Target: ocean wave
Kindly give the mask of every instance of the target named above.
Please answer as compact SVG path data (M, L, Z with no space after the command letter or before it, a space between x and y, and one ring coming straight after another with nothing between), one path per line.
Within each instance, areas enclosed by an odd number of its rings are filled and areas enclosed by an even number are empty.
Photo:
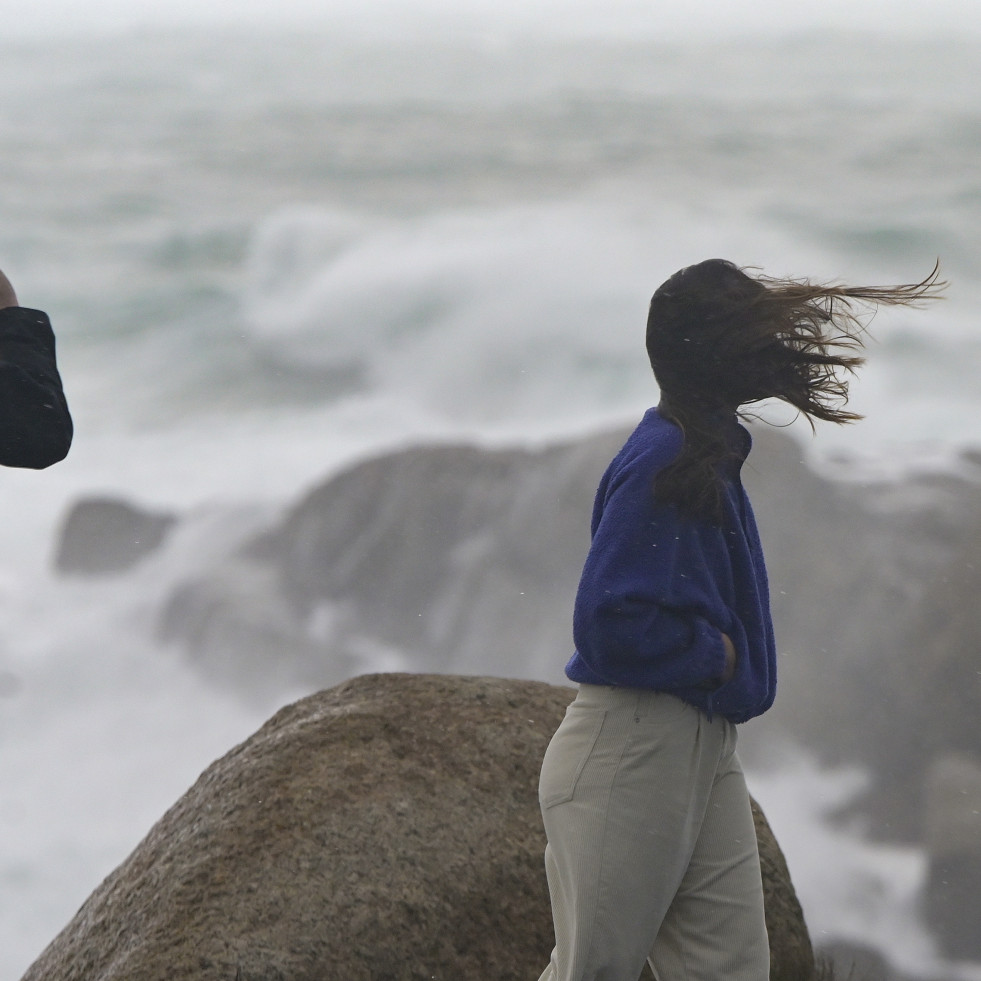
M637 229L620 226L576 203L449 212L401 222L368 224L357 233L353 219L305 212L274 216L256 235L250 262L252 289L245 316L255 340L282 359L325 368L357 364L370 387L396 393L446 410L499 417L551 404L596 403L651 397L652 382L643 349L644 306L657 260Z

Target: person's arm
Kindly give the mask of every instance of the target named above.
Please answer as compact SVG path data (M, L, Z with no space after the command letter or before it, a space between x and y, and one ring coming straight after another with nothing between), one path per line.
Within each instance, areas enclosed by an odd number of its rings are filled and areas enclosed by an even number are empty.
M593 672L610 683L628 684L665 690L720 686L731 678L735 668L735 646L728 634L730 616L719 597L708 556L701 554L703 539L692 526L681 523L674 509L654 504L652 476L643 467L633 466L608 485L602 516L598 521L577 594L574 615L574 630L577 653Z
M0 270L0 465L23 468L42 469L65 458L72 441L73 426L56 363L55 340L47 315L41 311L18 306L17 296L7 276Z

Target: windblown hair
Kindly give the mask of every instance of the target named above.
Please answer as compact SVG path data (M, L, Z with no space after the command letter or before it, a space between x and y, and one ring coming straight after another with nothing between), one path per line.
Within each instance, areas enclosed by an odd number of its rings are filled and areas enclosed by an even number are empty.
M847 409L848 381L840 375L851 373L863 363L862 351L867 315L880 305L913 306L938 297L947 284L939 279L939 264L919 283L882 287L851 287L749 275L727 260L711 259L678 271L655 292L651 302L647 328L647 351L661 391L661 411L681 427L685 445L676 460L658 475L653 493L659 502L676 505L688 516L721 521L722 471L735 452L723 421L746 405L775 397L795 407L814 425L816 418L840 424L861 418Z

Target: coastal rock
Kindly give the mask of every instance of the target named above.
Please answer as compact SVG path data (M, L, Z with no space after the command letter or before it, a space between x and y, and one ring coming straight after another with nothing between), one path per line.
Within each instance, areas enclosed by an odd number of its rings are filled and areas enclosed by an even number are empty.
M981 486L963 478L925 474L892 483L833 481L814 472L806 463L800 445L776 432L758 429L743 475L758 521L770 578L772 610L779 653L779 696L757 730L782 728L831 763L865 762L878 774L910 768L911 758L916 760L916 780L921 780L928 758L921 750L925 732L912 725L897 726L897 706L920 699L925 710L934 692L923 698L929 687L909 683L924 667L923 648L915 639L931 621L947 618L953 597L939 593L935 584L964 559L966 528L981 518ZM963 635L953 630L943 646L964 663ZM951 735L938 713L930 713L940 746ZM897 825L918 811L907 804L896 817ZM909 820L899 838L915 837L913 824Z
M926 820L926 845L928 857L928 874L923 900L923 913L941 950L949 959L981 961L981 933L979 929L978 898L981 893L981 756L947 755L936 760L930 767L927 783Z
M542 449L487 449L470 446L421 446L370 458L324 481L236 551L173 588L160 619L161 636L181 646L202 672L227 686L264 693L315 690L360 673L395 670L495 674L560 683L571 646L571 607L588 540L589 515L597 481L627 433L616 430ZM962 476L923 473L894 483L832 480L809 467L801 444L780 432L758 425L743 477L754 503L770 573L772 603L780 660L780 691L773 710L745 727L741 744L747 761L761 760L790 737L829 763L862 763L873 776L868 791L850 807L878 839L920 841L924 774L938 753L981 750L981 692L972 654L981 625L976 595L981 586L981 489L973 462L965 457Z
M168 513L146 510L121 499L106 497L93 497L78 500L66 514L58 540L54 562L57 571L64 574L83 575L102 575L119 573L130 568L160 547L176 520L176 516Z
M258 689L281 683L332 685L355 673L394 669L497 674L559 682L571 645L571 602L588 541L589 515L596 482L623 438L621 433L606 433L593 438L538 450L487 450L466 446L419 447L371 459L322 483L290 509L283 520L247 545L225 568L214 569L180 587L181 602L166 604L161 621L162 634L184 645L192 659L211 674L225 674L236 685L245 675ZM258 620L254 593L244 601L233 567L245 568L254 583L257 568L267 568L268 608L289 613L271 625L277 644ZM221 638L236 635L242 663L236 666ZM210 630L199 630L203 609L210 610Z
M537 800L538 771L544 750L574 692L537 682L454 676L382 675L357 678L286 707L249 739L208 768L192 788L165 814L131 855L103 882L25 975L23 981L239 980L246 981L431 981L432 977L502 979L538 976L554 941L543 864L544 837ZM810 940L777 844L757 810L772 956L772 981L807 981L814 971Z
M885 650L874 642L853 652L854 663L849 671L838 675L841 701L853 703L844 717L827 684L814 679L814 700L829 707L829 726L845 726L854 742L851 758L868 766L872 779L868 793L850 809L862 816L870 832L881 838L920 843L930 834L923 824L934 794L930 786L930 769L950 755L981 758L981 675L977 661L977 638L981 633L981 607L976 600L981 590L981 487L975 484L955 485L944 480L931 507L904 515L905 529L898 525L897 540L909 556L891 570L885 564L877 574L882 581L904 569L910 576L906 605L894 604L888 612L894 622L871 621L871 632L890 639L892 650ZM910 571L914 542L925 546L945 542L940 560L914 574ZM902 627L902 637L895 638L896 624ZM928 535L922 528L929 522L933 529ZM812 728L818 746L821 739Z
M618 430L543 449L483 449L471 446L419 446L370 459L322 482L228 561L179 586L163 610L161 634L181 644L205 672L236 685L333 684L354 673L397 667L418 671L487 672L558 682L572 646L570 610L589 539L589 520L596 484L628 433ZM870 538L893 539L846 501L837 485L818 476L804 463L799 446L787 436L763 428L744 476L755 500L774 581L774 615L791 648L809 656L819 643L821 656L788 657L788 682L809 689L836 662L850 663L856 635L869 633L868 620L853 613L859 594L876 622L895 623L891 608L902 603L887 590L867 588L873 564L888 544L870 547ZM825 729L827 707L806 707L795 723ZM844 613L829 620L829 606ZM234 654L225 640L235 637Z
M275 691L314 690L357 673L357 663L339 653L328 658L314 636L298 628L294 610L280 588L278 574L272 566L237 555L220 563L206 577L185 581L170 593L158 624L158 637L165 642L177 641L195 650L208 652L206 657L195 659L203 675L245 695L255 691L257 677Z
M817 951L818 961L827 965L826 971L833 978L845 978L851 981L915 981L917 980L895 969L879 951L871 947L846 940L838 940L820 947Z

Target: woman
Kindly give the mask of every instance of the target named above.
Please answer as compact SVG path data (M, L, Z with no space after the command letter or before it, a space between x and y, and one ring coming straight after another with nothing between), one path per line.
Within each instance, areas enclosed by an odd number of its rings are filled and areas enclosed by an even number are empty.
M637 981L647 959L661 981L766 981L769 961L759 860L747 788L735 753L736 725L766 711L774 701L776 661L765 567L752 509L740 482L740 468L750 449L750 434L736 421L739 408L766 398L782 399L809 418L844 423L859 417L845 409L848 385L836 373L859 366L862 328L853 305L912 305L939 295L938 267L921 283L885 288L850 288L751 277L729 262L713 259L680 270L656 291L650 305L646 345L661 395L615 458L600 483L593 511L591 544L574 606L575 651L565 671L580 689L543 758L540 788L556 945L541 981Z

